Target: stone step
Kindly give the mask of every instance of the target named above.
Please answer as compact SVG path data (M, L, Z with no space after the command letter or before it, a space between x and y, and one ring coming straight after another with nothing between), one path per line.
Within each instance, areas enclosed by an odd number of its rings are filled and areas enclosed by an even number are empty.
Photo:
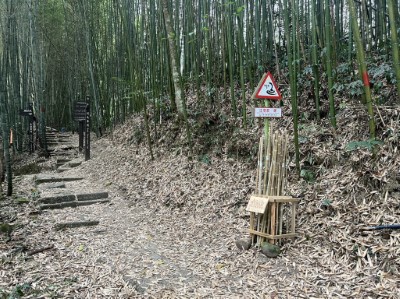
M72 194L60 193L55 195L42 198L39 198L37 202L41 204L58 204L71 202L76 201L95 201L105 199L109 198L108 197L108 192L104 191L100 191L98 192L74 194Z
M38 203L45 204L53 204L69 202L76 201L76 195L72 194L60 194L55 196L40 198L38 199Z
M91 205L101 203L108 203L111 201L108 199L104 199L100 200L96 200L80 201L76 201L66 202L51 204L43 204L38 207L42 210L51 209L61 209L69 207L76 207L80 206Z
M56 162L56 166L57 168L64 165L69 162L71 162L71 159L65 158L58 158Z
M81 165L83 161L82 159L76 159L72 160L68 159L57 159L56 167L59 169L60 167L65 166L62 170L56 172L62 172Z
M62 163L64 164L71 161L71 159L65 158L58 158L56 161L57 164Z
M96 200L108 198L108 192L104 191L99 191L101 192L86 193L80 194L76 194L77 200L79 201L83 201Z
M40 185L40 189L44 190L47 189L54 189L65 188L66 186L64 182L60 182L56 183L44 183Z
M66 165L72 168L80 166L82 164L83 160L79 159L76 159L71 161L67 163L66 164Z
M51 152L50 153L50 156L54 156L57 157L62 156L69 157L74 154L72 153L71 155L71 153L66 151L62 151L62 152L57 149L57 151L53 150L55 149L51 149L47 151Z
M56 171L58 172L56 173L61 173L72 169L69 167L60 167L56 166L58 167Z
M64 150L69 150L78 149L78 145L74 146L76 145L64 145L59 149Z
M85 221L78 221L70 222L58 223L54 225L55 230L63 230L67 228L71 228L86 227L91 226L98 225L100 222L96 220L89 220Z
M37 185L43 183L50 183L61 182L76 181L84 179L83 177L70 176L54 175L38 175L35 180L36 184Z

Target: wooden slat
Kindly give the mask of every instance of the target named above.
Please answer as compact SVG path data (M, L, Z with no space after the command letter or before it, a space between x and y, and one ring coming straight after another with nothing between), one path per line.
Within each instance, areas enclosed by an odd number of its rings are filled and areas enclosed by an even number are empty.
M268 137L265 144L266 144L266 146L265 153L266 151L265 160L264 175L263 182L264 186L263 187L263 193L261 194L266 194L267 190L267 186L268 170L270 168L271 164L270 158L271 146L270 138L272 129L272 124L270 124L268 135ZM266 135L265 138L267 137Z
M299 202L299 199L295 198L281 198L285 196L283 196L280 198L269 198L269 202L284 203L295 203ZM275 196L278 197L280 196Z
M259 154L258 163L259 163L258 168L258 182L257 180L258 185L256 189L257 190L261 193L263 189L262 184L263 165L263 154L264 150L263 141L263 137L261 137L260 140L259 150Z
M286 234L278 235L273 236L269 234L258 232L259 231L249 229L249 232L250 234L259 236L264 237L268 239L273 239L275 240L285 238L291 238L296 236L296 234L294 233L290 233Z
M272 203L271 206L271 234L272 236L276 235L276 203Z
M291 208L292 208L292 212L291 227L291 232L294 233L295 233L295 224L296 208L296 204L293 204Z
M250 229L254 229L254 219L255 213L251 212L250 213Z
M268 199L270 203L271 202L275 202L288 203L292 202L295 203L299 202L299 200L298 198L294 198L290 196L271 196L259 194L253 194L255 195L251 195L251 197L264 198Z
M283 203L279 203L278 206L278 220L279 222L278 235L281 235L282 234L283 222Z
M250 215L250 230L254 230L254 223L255 213L251 212ZM252 245L254 245L254 238L251 238Z

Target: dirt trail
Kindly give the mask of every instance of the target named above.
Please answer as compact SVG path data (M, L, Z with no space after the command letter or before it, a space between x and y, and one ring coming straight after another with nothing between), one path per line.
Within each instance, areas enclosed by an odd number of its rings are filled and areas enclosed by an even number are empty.
M172 165L182 157L169 157L166 161L150 162L145 156L120 146L116 146L106 138L93 142L92 159L62 173L66 175L85 177L82 181L66 182L66 189L83 191L108 190L110 203L43 211L39 215L26 217L24 229L15 233L13 246L20 240L31 249L55 245L53 249L29 257L18 255L8 259L0 271L0 289L10 290L27 283L31 290L28 298L238 298L364 298L381 293L380 288L393 295L383 295L382 298L400 298L392 290L398 288L397 279L389 277L381 282L367 282L376 285L374 293L366 293L359 284L366 279L343 261L332 263L326 258L338 254L330 248L322 248L318 256L308 257L307 253L316 250L302 237L284 246L282 255L276 259L269 259L256 250L240 251L235 246L235 238L245 236L249 221L243 205L233 208L217 200L222 195L213 195L215 204L202 203L201 198L214 188L206 179L197 186L192 199L183 190L177 191L176 178ZM161 182L146 180L146 177L163 177L163 172L159 167L159 163L167 164L167 171L171 171L169 181L171 195L176 193L188 201L187 206L168 206L168 198L163 198L163 202L159 202ZM74 228L58 231L53 228L57 223L82 220L99 220L100 224L93 227ZM249 180L235 164L229 163L230 176L237 179L237 186L247 186ZM31 175L20 179L20 188L34 188ZM206 174L217 185L224 175L218 176L218 172L206 170ZM193 166L192 173L203 173L205 165L198 163Z
M268 263L280 272L285 271L283 266L276 267L277 262L268 260L254 251L239 252L234 243L234 236L238 236L237 220L230 215L207 214L184 210L173 209L145 201L133 202L126 193L125 189L118 185L120 181L117 175L114 181L105 181L99 166L110 167L99 149L110 146L109 141L103 140L92 148L93 159L81 165L63 172L62 176L84 176L83 181L65 182L66 187L63 193L103 190L108 187L110 203L72 208L45 210L25 223L24 243L30 247L43 248L53 244L55 249L32 256L25 261L10 261L16 268L10 272L1 272L5 280L12 279L9 275L14 274L14 285L28 284L41 295L84 298L144 298L181 297L185 298L210 297L240 298L251 296L257 297L261 294L269 294L277 289L277 285L271 281L274 271L265 271L270 267L257 265ZM58 231L53 228L58 223L83 220L97 220L101 223L95 227L74 228ZM32 176L26 176L20 180L20 186L26 188L35 188ZM58 194L60 189L42 190L42 197ZM53 172L46 172L41 174L59 176ZM244 229L247 221L242 220ZM287 275L293 275L291 270Z

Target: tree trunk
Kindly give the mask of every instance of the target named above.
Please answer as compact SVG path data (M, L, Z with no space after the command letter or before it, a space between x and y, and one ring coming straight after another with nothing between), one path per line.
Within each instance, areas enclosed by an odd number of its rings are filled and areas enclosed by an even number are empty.
M175 99L177 107L178 115L179 113L180 118L185 119L186 117L186 113L185 109L182 95L182 91L180 77L177 62L177 52L175 40L176 35L175 34L172 27L170 15L168 9L168 5L167 0L162 0L162 7L164 16L166 32L167 34L169 48L171 68L172 70L172 76L174 85L175 95Z
M320 88L319 83L320 78L319 77L319 68L317 50L317 30L316 13L315 8L316 10L316 6L315 4L316 0L310 0L312 1L311 5L312 5L311 11L312 23L312 63L313 67L314 83L314 90L315 104L316 114L317 120L320 120L320 103L319 105L320 100L319 93Z
M6 99L6 93L3 88L4 86L4 82L1 87L0 94L0 103L2 114L1 112L2 132L3 141L4 157L4 161L7 179L7 196L11 196L12 194L13 187L12 182L12 176L11 159L9 147L9 131L10 133L8 122L8 117L5 103Z
M293 63L293 53L296 54L295 47L296 49L296 28L292 28L292 37L289 24L289 7L288 0L284 0L284 21L285 33L287 44L287 49L288 63L290 83L291 103L293 120L294 134L295 153L295 157L296 169L300 175L300 158L298 128L298 109L297 86L297 81L295 73L295 67ZM292 0L291 5L292 13L295 8L294 1ZM295 27L296 22L292 22L294 27Z
M4 153L4 149L3 151L4 146L3 144L3 140L4 139L0 138L0 198L2 194L2 183L4 182L5 178L5 168Z
M336 114L333 95L333 85L332 62L332 54L331 31L331 20L330 11L329 0L325 0L325 26L326 46L326 50L327 48L326 55L327 57L326 62L327 66L328 88L328 92L330 108L329 112L331 125L336 129Z
M400 97L400 66L399 49L399 45L397 33L397 28L395 18L395 7L393 1L394 0L388 0L388 7L390 26L391 40L394 69L395 69L396 77L397 92L399 97Z
M177 51L175 41L175 34L172 27L171 22L170 15L168 9L168 4L167 0L161 0L166 30L168 41L171 67L174 86L176 104L178 113L179 119L183 120L185 125L189 147L189 156L193 155L192 154L192 145L191 134L189 126L185 102L184 102L180 76L177 63Z
M367 107L369 116L369 124L370 138L375 140L375 125L373 108L372 101L369 78L366 65L363 47L360 33L359 26L357 22L356 12L354 2L354 0L348 0L348 4L350 13L350 19L351 19L354 38L357 50L357 57L359 65L359 71L361 74L363 79L364 87L366 102Z

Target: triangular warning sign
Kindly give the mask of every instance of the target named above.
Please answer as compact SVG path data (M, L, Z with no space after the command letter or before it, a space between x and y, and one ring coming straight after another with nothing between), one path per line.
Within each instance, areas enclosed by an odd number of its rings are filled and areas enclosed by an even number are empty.
M270 72L268 72L268 73L264 75L257 88L255 93L254 93L252 98L257 99L263 99L280 100L282 97L280 92L275 81Z

